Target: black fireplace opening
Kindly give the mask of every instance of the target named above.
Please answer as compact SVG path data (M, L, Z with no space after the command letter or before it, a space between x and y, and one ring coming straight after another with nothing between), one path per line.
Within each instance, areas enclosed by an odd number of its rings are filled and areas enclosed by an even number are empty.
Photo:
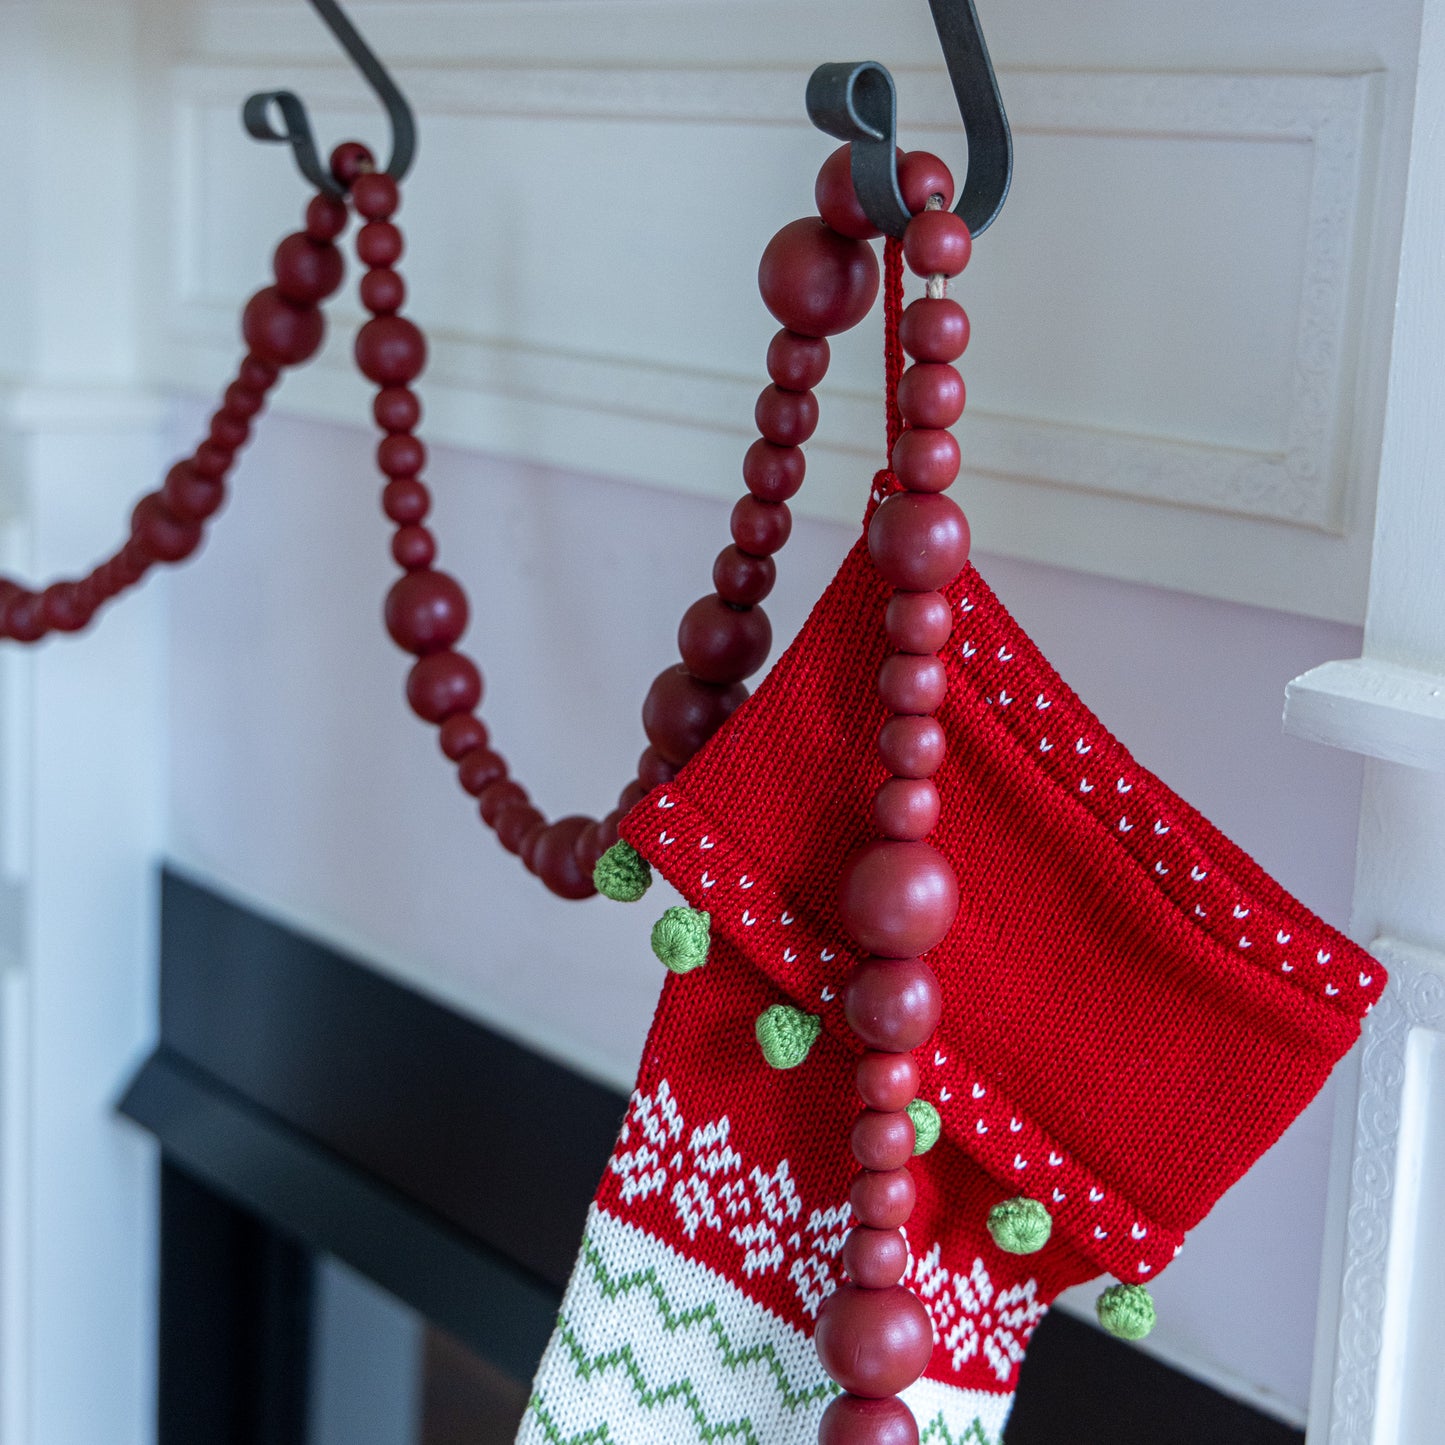
M627 1098L173 871L161 875L161 1042L126 1089L119 1110L155 1135L161 1146L158 1445L508 1445L515 1435L581 1239L587 1208L624 1114ZM1057 1310L1040 1324L1025 1366L1005 1445L1218 1445L1304 1445L1297 1432Z

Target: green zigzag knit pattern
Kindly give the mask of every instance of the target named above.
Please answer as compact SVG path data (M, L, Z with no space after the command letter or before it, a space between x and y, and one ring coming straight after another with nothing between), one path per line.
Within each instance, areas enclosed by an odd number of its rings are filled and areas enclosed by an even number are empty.
M961 1436L954 1437L941 1413L920 1432L920 1445L997 1445L997 1441L986 1434L980 1422L976 1419Z

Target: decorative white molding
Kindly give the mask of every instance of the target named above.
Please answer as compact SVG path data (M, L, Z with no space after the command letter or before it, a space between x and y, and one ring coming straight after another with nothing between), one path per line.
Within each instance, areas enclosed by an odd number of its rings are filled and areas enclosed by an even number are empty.
M1326 663L1291 681L1286 688L1284 730L1303 739L1418 768L1445 771L1445 676L1368 657Z

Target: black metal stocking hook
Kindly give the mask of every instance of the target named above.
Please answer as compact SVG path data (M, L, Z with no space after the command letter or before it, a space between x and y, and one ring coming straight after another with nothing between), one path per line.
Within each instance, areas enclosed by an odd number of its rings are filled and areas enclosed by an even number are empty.
M386 172L399 182L410 168L416 148L416 130L412 109L394 80L335 0L308 0L376 94L391 121L392 149ZM292 147L299 169L315 187L335 197L343 196L344 188L336 182L317 150L306 108L295 92L284 90L252 94L243 105L243 123L248 133L257 140L288 143ZM279 129L272 121L272 106L279 110L283 124Z
M893 77L881 63L832 63L819 66L810 78L806 99L809 117L816 126L836 138L852 143L851 168L856 193L867 216L886 236L901 237L910 218L897 179L896 148L897 102ZM967 174L955 210L975 237L987 229L1001 209L1008 194L1012 171L1012 139L999 88L973 0L929 0L968 141Z

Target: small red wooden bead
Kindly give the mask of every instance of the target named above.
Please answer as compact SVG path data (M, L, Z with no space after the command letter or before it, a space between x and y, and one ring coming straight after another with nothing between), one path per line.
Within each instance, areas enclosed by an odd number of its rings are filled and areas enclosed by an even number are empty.
M854 1212L859 1222L870 1228L889 1229L902 1227L911 1213L916 1199L915 1185L908 1168L880 1172L861 1170L854 1175L850 1188L850 1198Z
M287 300L274 285L257 292L246 305L242 320L243 336L250 350L262 358L278 366L295 366L308 359L318 350L324 337L325 325L321 312L313 305L299 305Z
M535 875L537 873L538 851L549 826L544 816L538 810L536 819L523 834L516 852L525 867Z
M378 426L390 433L410 431L419 423L422 412L420 400L415 393L406 387L398 386L382 388L377 394L373 402L373 415Z
M407 699L414 712L428 722L439 724L453 713L473 711L481 700L482 679L474 663L462 654L440 650L420 657L409 673L407 684ZM408 574L402 581L436 574Z
M751 444L744 458L743 477L751 494L764 502L783 502L796 494L805 478L805 455L797 445L779 445L763 437Z
M390 520L402 525L420 523L427 515L430 509L430 494L425 485L415 478L396 478L383 487L382 502L385 513Z
M649 791L672 781L677 776L678 768L667 760L654 748L650 746L640 756L637 768L637 780Z
M23 643L33 643L45 635L46 629L43 606L40 596L28 591L23 591L8 603L5 614L5 632L11 639Z
M65 633L79 632L92 620L96 603L88 597L81 584L69 581L61 581L48 585L41 594L41 611L45 624L49 629Z
M392 433L381 440L376 449L377 466L388 477L412 477L418 475L425 465L427 454L424 443L417 437L408 433Z
M922 297L915 300L904 310L900 321L899 338L906 352L917 361L940 363L952 363L966 350L970 334L968 317L961 306L951 298Z
M962 414L965 403L965 388L961 377L955 368L945 363L919 363L909 367L900 380L897 391L898 407L908 426L924 428L946 428L952 426Z
M633 780L621 792L618 802L619 810L625 814L638 804L646 795L647 791L639 781Z
M929 200L936 196L941 197L943 207L952 206L955 187L950 169L940 158L929 152L919 150L908 152L900 157L898 163L899 186L910 213L915 215L925 211Z
M577 846L583 831L593 827L593 820L581 815L572 815L555 821L546 828L527 861L529 866L551 892L560 897L574 900L589 897L597 891L589 869L584 869L577 855Z
M527 803L517 803L504 809L498 816L495 829L498 840L507 851L520 855L529 836L545 827L546 819L539 810Z
M845 929L864 949L886 958L905 959L927 952L945 938L959 908L959 885L948 859L932 845L918 841L879 840L863 845L845 861L840 888L840 912Z
M586 828L580 831L574 846L574 854L579 866L587 877L591 878L597 863L611 845L602 841L601 823L592 820Z
M193 468L199 476L209 479L222 479L234 464L234 451L215 442L207 440L197 447L191 459Z
M466 595L456 580L445 572L428 571L409 572L393 584L386 598L384 613L387 630L397 645L407 651L419 655L442 652L458 640L466 629L469 609Z
M354 349L357 365L364 375L379 385L394 385L412 382L426 365L427 347L424 336L409 319L398 316L380 316L370 320L358 331Z
M614 810L598 822L598 840L604 851L618 841L620 824L624 816L621 810Z
M895 1397L868 1399L844 1393L833 1400L823 1414L819 1423L818 1445L919 1445L919 1431L913 1412L903 1400Z
M859 1225L851 1230L845 1241L842 1252L843 1267L851 1281L862 1288L876 1289L889 1287L900 1282L908 1261L908 1244L898 1230L881 1230Z
M971 238L967 225L950 210L926 210L911 219L903 238L904 258L914 274L925 277L941 275L954 278L964 270L971 256Z
M859 1115L851 1131L850 1140L854 1158L862 1168L878 1172L905 1167L914 1152L915 1134L912 1118L904 1111L884 1112L869 1109Z
M168 510L158 493L148 493L138 502L132 513L131 524L132 537L148 557L160 562L177 562L191 555L202 541L202 528L199 522L180 519Z
M368 148L359 142L350 141L339 144L332 152L330 158L331 175L345 188L350 188L361 175L375 169L374 157Z
M681 665L664 670L652 683L643 707L643 724L648 740L666 760L679 767L690 759L748 696L748 690L741 682L726 687L707 684L691 677Z
M478 796L479 812L484 822L489 826L494 827L499 816L504 809L518 803L525 803L529 800L526 790L511 778L491 784Z
M401 308L406 298L406 287L403 278L393 270L383 268L368 271L361 280L359 293L362 304L369 311L378 315L391 315Z
M766 306L785 327L804 335L822 337L846 331L859 323L874 305L879 285L879 270L876 256L866 241L845 238L814 217L794 221L778 232L765 248L759 268L759 287Z
M754 556L743 551L735 545L729 545L719 553L713 568L712 579L719 595L724 601L741 606L755 605L769 595L775 583L776 565L771 557Z
M248 420L255 417L263 408L265 400L265 393L245 386L238 381L230 384L223 395L224 411L238 418Z
M315 241L332 241L344 232L349 221L349 212L344 202L338 198L322 194L313 197L306 207L305 218L306 233Z
M885 837L897 840L917 840L926 838L938 823L942 803L936 787L927 779L893 777L884 782L874 796L873 807L875 821Z
M318 241L304 233L292 233L279 242L273 256L273 271L279 293L293 303L310 306L332 295L341 286L345 268L344 259L339 249L328 241Z
M802 392L815 388L825 376L830 360L830 349L826 338L802 336L785 328L775 335L769 345L766 362L768 373L772 381L788 390Z
M496 782L506 779L508 775L508 766L503 758L488 747L481 746L467 753L458 763L458 779L464 791L475 797Z
M386 221L371 221L358 232L355 243L358 257L365 265L374 268L392 268L403 254L404 244L402 234L397 227Z
M279 368L273 364L256 355L248 355L243 361L237 372L237 383L250 390L263 393L275 385L280 376Z
M931 777L941 765L946 753L946 737L941 726L934 718L919 716L892 717L882 725L878 739L878 750L881 759L890 772L901 778L922 779Z
M786 543L791 532L792 518L785 502L771 503L761 501L749 494L737 500L731 515L731 533L735 542L741 550L756 556L768 556L780 550Z
M951 485L959 473L961 460L959 444L951 432L945 429L912 427L902 432L894 446L890 458L893 469L905 489L916 492L934 493L943 491Z
M730 606L715 594L701 598L687 609L679 625L678 646L684 665L692 676L704 682L723 684L739 682L756 672L766 659L771 646L772 634L769 618L760 607L741 609Z
M453 762L459 762L467 753L486 746L488 741L488 730L481 720L469 714L456 714L446 720L439 731L439 744L445 756Z
M233 452L241 447L249 439L250 427L246 420L232 415L223 408L211 416L209 428L209 440L221 447Z
M953 627L953 613L947 598L937 591L923 592L896 592L890 599L885 610L885 630L888 640L899 652L929 654L941 651L951 635Z
M819 412L816 397L809 391L794 392L772 385L761 391L755 407L755 423L764 439L781 446L797 446L808 440L816 429Z
M851 146L846 144L830 154L821 167L815 183L814 196L819 215L828 226L841 235L855 239L869 240L881 234L868 217L857 197L851 175Z
M884 1111L903 1110L917 1096L920 1075L912 1053L869 1051L860 1056L855 1067L855 1085L860 1098L869 1108Z
M423 526L407 526L399 529L394 536L391 545L391 553L396 563L409 571L425 570L435 561L437 548L434 535Z
M875 511L868 529L868 550L881 576L896 588L912 591L937 590L957 576L967 562L970 538L968 523L961 509L946 496L902 491L888 496Z
M181 521L202 521L215 513L225 500L225 483L217 478L207 478L199 475L191 462L181 461L172 466L161 488L161 497L168 512Z
M936 1027L942 1011L942 993L935 973L920 959L867 959L853 970L844 992L845 1015L854 1034L871 1048L893 1053L910 1050L926 1042Z
M941 705L947 692L947 677L943 662L936 656L924 656L902 653L896 653L886 657L880 668L878 686L879 697L891 712L901 715L918 715L933 714Z
M396 180L386 173L372 170L369 174L359 174L351 184L351 195L358 214L371 222L385 221L398 209L400 202L400 192Z

